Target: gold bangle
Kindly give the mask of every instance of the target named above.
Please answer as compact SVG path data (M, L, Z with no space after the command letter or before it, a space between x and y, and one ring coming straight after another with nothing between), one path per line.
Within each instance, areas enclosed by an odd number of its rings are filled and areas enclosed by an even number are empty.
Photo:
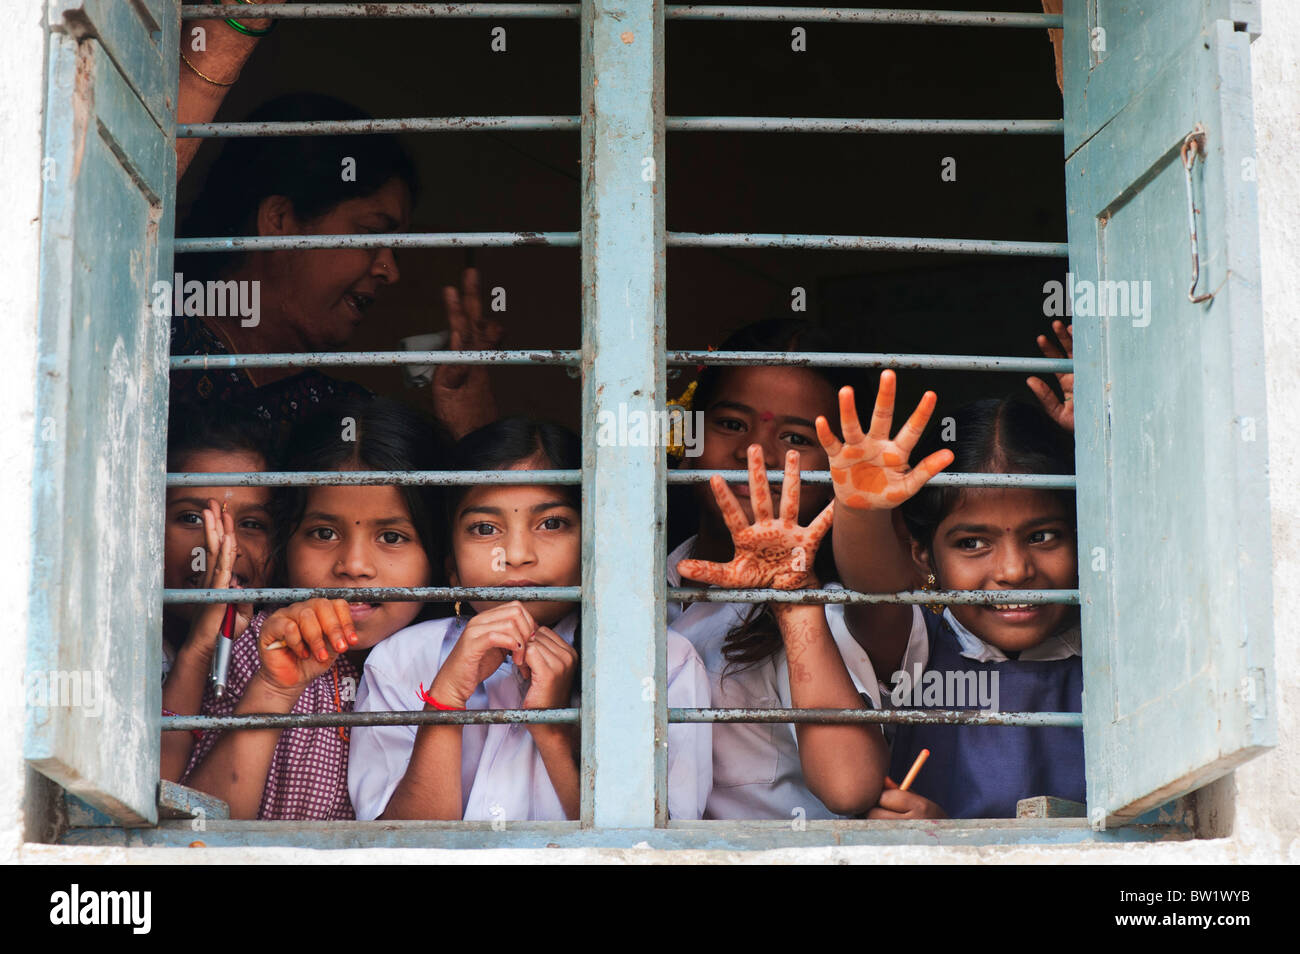
M182 51L179 56L188 68L202 79L211 84L220 87L232 87L237 80L238 76L230 82L220 82L211 78L200 71L190 62Z

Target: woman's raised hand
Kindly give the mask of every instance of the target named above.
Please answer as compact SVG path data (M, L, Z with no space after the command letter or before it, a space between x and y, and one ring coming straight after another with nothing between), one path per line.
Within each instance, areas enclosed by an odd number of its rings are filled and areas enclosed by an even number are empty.
M1049 385L1038 377L1027 378L1027 384L1048 414L1060 427L1072 432L1074 428L1074 390L1073 383L1074 373L1057 373L1056 377L1064 398L1059 400ZM1037 343L1045 358L1073 358L1072 325L1067 326L1057 319L1051 324L1060 346L1053 343L1044 335L1038 336Z
M955 457L950 450L938 450L911 468L908 461L928 422L937 401L936 393L927 391L915 410L892 441L889 436L892 426L896 385L894 372L885 369L881 374L870 430L864 434L861 430L851 387L841 388L839 396L843 442L836 438L823 416L815 421L819 439L829 458L829 466L838 503L854 509L873 510L892 509L911 497L930 479L950 464Z
M477 269L470 267L464 271L460 292L453 286L445 286L444 293L450 331L450 350L493 350L500 345L504 332L504 326L484 311ZM454 389L464 385L473 366L440 364L435 373L435 383L439 388Z
M278 609L264 622L259 635L258 646L262 674L274 688L285 690L300 690L313 680L329 670L338 655L354 647L358 640L347 602L341 599L315 598Z
M813 563L819 546L831 525L834 504L829 505L805 528L798 524L800 489L798 451L787 452L779 515L774 514L762 451L758 444L748 447L749 488L755 523L749 525L733 493L720 475L711 477L711 486L734 545L734 558L726 564L691 559L678 562L678 571L684 577L729 588L752 588L801 589L817 586Z
M513 601L478 613L469 619L463 632L431 684L429 692L442 705L464 708L477 687L501 666L508 655L526 678L530 675L526 660L526 647L539 631L534 619L520 601Z

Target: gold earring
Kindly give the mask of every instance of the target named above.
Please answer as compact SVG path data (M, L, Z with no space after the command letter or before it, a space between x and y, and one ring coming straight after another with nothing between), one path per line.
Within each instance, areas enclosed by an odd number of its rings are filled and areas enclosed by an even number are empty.
M923 592L929 592L937 589L937 582L934 574L930 573L925 584L921 588ZM924 604L926 608L937 615L942 615L945 609L945 605L941 603L929 603Z

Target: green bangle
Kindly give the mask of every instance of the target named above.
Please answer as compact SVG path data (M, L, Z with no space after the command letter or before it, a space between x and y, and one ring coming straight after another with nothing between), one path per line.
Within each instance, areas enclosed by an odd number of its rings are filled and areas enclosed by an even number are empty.
M256 38L262 37L268 34L274 30L278 22L273 18L270 26L263 30L254 30L245 26L235 19L227 18L224 20L229 26L242 34ZM255 5L255 0L241 0L243 3Z

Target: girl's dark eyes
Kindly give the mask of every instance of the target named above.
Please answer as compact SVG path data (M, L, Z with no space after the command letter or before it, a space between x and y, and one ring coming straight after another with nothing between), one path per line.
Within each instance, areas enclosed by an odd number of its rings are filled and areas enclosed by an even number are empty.
M389 545L397 545L405 542L407 538L402 534L396 531L385 531L379 536L382 542Z
M954 544L957 549L970 550L974 550L979 548L983 545L983 541L979 538L973 537L959 538Z
M572 525L571 521L563 517L554 516L545 518L542 522L541 527L547 530L559 530L564 529Z
M496 532L496 528L491 523L476 523L468 526L466 530L470 535L487 536L491 535Z
M308 531L307 536L323 542L327 542L337 538L337 534L332 528L326 527L318 527Z
M1046 543L1055 542L1059 539L1061 535L1060 531L1054 530L1040 530L1030 534L1029 543Z
M798 433L792 432L782 436L787 440L800 446L813 446L815 442L810 438L805 435Z
M734 418L716 418L715 425L723 429L738 432L742 431L745 427L745 422Z
M201 514L195 511L186 511L177 515L176 520L177 523L189 526L202 526L203 522Z
M256 532L265 532L269 529L266 524L257 520L250 519L241 522L238 528L249 530Z

